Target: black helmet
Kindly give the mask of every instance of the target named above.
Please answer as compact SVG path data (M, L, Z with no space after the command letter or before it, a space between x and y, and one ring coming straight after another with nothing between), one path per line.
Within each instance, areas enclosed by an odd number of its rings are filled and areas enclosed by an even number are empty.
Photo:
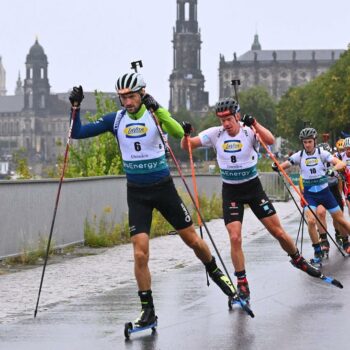
M228 116L232 114L233 114L234 116L237 111L238 105L236 101L232 98L226 98L219 100L216 104L215 109L216 115L219 117L224 117Z
M136 92L146 87L146 84L141 74L137 73L127 73L119 77L115 85L118 94L125 94L133 92Z
M302 129L299 135L299 139L301 140L308 139L316 139L317 137L317 131L313 128L309 128L311 127Z

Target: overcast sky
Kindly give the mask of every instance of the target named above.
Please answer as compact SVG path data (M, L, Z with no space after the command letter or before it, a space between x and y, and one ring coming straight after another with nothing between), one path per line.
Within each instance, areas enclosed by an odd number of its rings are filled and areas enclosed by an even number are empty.
M74 85L81 84L85 90L113 91L116 78L121 74L129 70L130 61L142 59L144 64L142 72L147 83L148 91L158 99L161 104L168 107L169 97L169 79L173 66L172 58L173 48L171 42L176 19L176 0L98 0L0 0L0 54L7 75L6 84L9 96L14 93L15 85L19 70L23 79L25 75L25 59L37 36L49 60L48 74L52 92L66 92ZM201 57L202 71L206 79L205 90L209 92L210 103L214 104L218 96L218 70L220 53L231 60L235 51L238 56L250 49L254 35L257 31L263 49L346 49L350 39L349 21L350 11L350 0L291 0L287 1L267 0L236 1L232 0L198 0L198 20L201 31L202 44Z

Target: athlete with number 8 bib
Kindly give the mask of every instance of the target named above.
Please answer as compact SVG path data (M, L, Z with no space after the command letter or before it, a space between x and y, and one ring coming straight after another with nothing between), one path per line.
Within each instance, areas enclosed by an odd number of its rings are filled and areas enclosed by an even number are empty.
M292 265L315 277L320 273L300 255L292 239L282 227L274 207L264 191L258 176L257 167L259 143L251 127L255 129L262 141L270 145L274 143L274 137L270 131L263 126L251 115L244 115L241 122L237 112L238 105L233 98L226 98L219 101L216 105L216 114L222 125L201 131L198 136L190 138L190 143L193 148L204 146L212 147L216 150L218 166L219 166L223 183L222 190L224 221L229 235L231 247L231 257L237 279L237 287L239 295L242 299L249 300L250 292L245 267L245 259L242 247L242 224L245 204L248 204L256 216L270 233L274 237L278 240L281 246L291 258ZM182 138L181 145L184 150L188 148L186 140ZM183 129L190 129L185 124Z

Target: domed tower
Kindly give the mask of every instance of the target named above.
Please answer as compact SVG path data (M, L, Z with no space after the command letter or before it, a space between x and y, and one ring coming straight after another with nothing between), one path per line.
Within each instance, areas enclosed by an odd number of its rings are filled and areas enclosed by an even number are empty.
M205 111L208 105L208 92L204 92L204 84L205 80L201 70L201 35L198 28L197 13L197 0L177 0L177 14L176 27L173 34L173 70L170 76L170 110L175 112L182 108L194 112L201 112Z
M50 92L50 88L47 71L48 65L47 56L45 55L43 47L38 43L38 39L36 39L35 43L30 49L26 59L26 77L24 81L24 109L28 110L32 110L39 114L43 114L48 104Z

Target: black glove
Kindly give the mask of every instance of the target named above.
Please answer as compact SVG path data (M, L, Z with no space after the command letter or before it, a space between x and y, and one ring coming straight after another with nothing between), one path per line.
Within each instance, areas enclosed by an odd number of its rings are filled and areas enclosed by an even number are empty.
M253 116L245 114L242 119L242 121L244 125L249 127L254 125L256 122L255 118Z
M148 94L146 94L142 96L142 102L145 106L148 109L146 110L152 109L154 112L157 111L160 106L156 100L150 95Z
M185 121L184 122L183 120L182 125L184 131L184 135L186 136L190 136L191 132L193 131L193 127L192 126L189 122Z
M273 171L278 172L279 172L279 169L276 163L274 161L271 166Z
M81 85L78 87L73 87L72 91L70 94L69 99L73 107L74 106L79 107L81 103L84 98L83 89Z
M326 176L333 177L336 175L334 170L330 168L331 169L327 169L326 172Z

